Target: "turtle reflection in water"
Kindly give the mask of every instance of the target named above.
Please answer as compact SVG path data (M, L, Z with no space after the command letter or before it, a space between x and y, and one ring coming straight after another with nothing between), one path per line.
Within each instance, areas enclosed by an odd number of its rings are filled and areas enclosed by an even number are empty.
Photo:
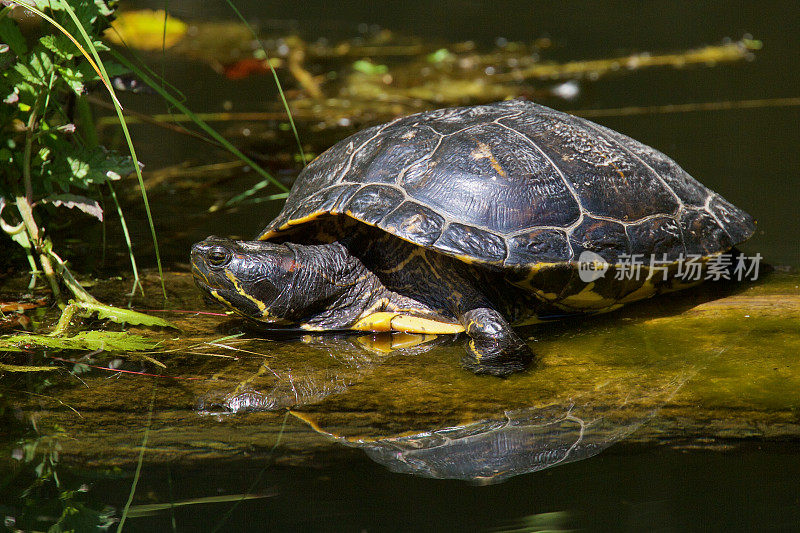
M541 408L532 407L508 411L502 416L455 426L396 436L362 437L347 437L325 430L306 412L290 411L315 431L345 446L361 449L374 461L394 472L440 479L456 479L482 484L498 483L513 477L592 457L631 434L658 412L661 403L674 394L685 380L675 380L662 389L651 391L638 402L596 408L590 403L583 405L553 405Z
M534 357L530 347L510 327L559 316L610 311L626 303L685 286L674 276L679 258L694 253L706 260L749 238L754 230L753 218L692 178L667 156L628 137L597 124L526 101L517 100L472 107L444 109L413 115L362 131L336 144L307 166L298 177L282 211L254 241L234 241L212 236L192 247L192 264L196 282L211 298L267 328L291 327L314 331L335 330L388 331L443 334L465 332L469 337L465 366L478 373L501 375L524 369ZM617 280L613 270L588 284L578 276L578 259L583 251L591 251L613 266L635 253L673 263L668 276L648 276L647 267L638 279Z
M306 335L289 345L278 344L279 360L273 360L271 355L240 360L224 369L217 369L214 379L204 383L206 390L198 389L197 412L204 415L225 415L295 408L320 402L328 397L345 391L352 385L362 381L374 371L376 367L391 358L418 356L448 342L445 337L394 332L384 332L368 335L334 335L320 336ZM303 364L296 364L301 357Z

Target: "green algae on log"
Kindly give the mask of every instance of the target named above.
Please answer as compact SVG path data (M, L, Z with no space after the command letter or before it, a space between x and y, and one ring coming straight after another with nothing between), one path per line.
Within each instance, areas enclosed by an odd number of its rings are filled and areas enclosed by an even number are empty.
M619 441L687 447L730 447L747 440L800 440L800 358L800 275L777 272L754 284L710 284L635 304L609 315L538 326L536 349L542 360L536 369L505 379L475 376L458 367L462 339L437 338L405 352L386 353L356 337L300 340L275 337L260 341L254 334L221 341L241 328L240 322L209 316L176 319L186 336L163 343L163 354L149 354L165 364L161 379L126 373L109 381L107 371L83 373L81 381L62 379L46 390L47 395L11 394L23 381L4 380L5 401L36 423L41 433L58 426L75 438L62 441L62 460L81 465L131 466L145 428L150 396L155 394L147 457L150 462L236 461L243 453L260 458L281 440L271 459L286 464L308 464L356 446L396 470L410 471L396 460L408 449L432 449L447 440L466 446L484 427L497 434L504 424L518 433L526 423L564 430L526 432L518 442L546 454L549 434L554 465L579 457ZM478 478L514 475L517 462L498 463L495 473L479 470L447 473L434 452L428 463L411 460L421 475L473 475ZM168 279L173 305L185 310L204 308L188 274L172 274ZM258 411L270 405L242 401L242 393L269 399L272 390L282 395L276 411ZM537 469L528 462L521 471ZM134 363L147 371L146 361Z

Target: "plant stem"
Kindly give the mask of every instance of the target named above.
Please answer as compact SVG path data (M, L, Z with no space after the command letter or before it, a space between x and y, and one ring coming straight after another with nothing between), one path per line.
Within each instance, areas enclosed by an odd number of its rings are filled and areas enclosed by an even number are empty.
M56 275L49 257L43 245L43 242L33 215L31 204L25 196L18 196L16 199L16 205L22 219L31 242L36 251L39 256L39 261L49 284L54 297L58 303L59 307L63 308L64 304L61 297L61 293ZM26 167L28 167L28 161L26 161Z
M75 108L78 120L80 123L80 130L83 134L83 138L86 148L94 148L99 145L98 136L94 123L91 109L86 96L79 96L76 101L76 106Z
M31 271L31 279L28 286L28 290L32 290L35 286L36 275L40 272L34 257L32 247L23 221L18 224L13 226L5 222L1 215L2 210L4 203L4 199L0 196L0 228L24 249L28 260Z
M52 331L47 335L52 336L60 336L65 335L72 319L79 308L74 304L68 304L63 310L58 322Z
M58 274L60 275L68 289L72 292L73 296L80 302L100 304L100 302L84 289L80 283L73 276L67 266L65 261L62 259L53 251L51 246L47 246L46 253L56 262L58 269Z
M64 307L58 282L50 260L43 248L41 236L32 211L33 193L31 175L31 164L34 129L36 125L39 100L38 97L31 110L26 130L23 169L23 181L26 195L16 197L16 204L31 243L39 256L39 262L47 279L54 297L60 308Z
M122 231L129 251L129 258L131 263L132 271L134 275L134 282L128 297L132 298L135 294L137 286L144 297L144 290L141 283L135 258L132 248L132 243L126 221L121 207L114 189L110 181L107 184L116 208L121 224Z
M34 136L33 132L37 118L38 98L31 110L26 130L24 155L23 174L23 180L25 191L25 196L28 204L32 203L33 197L31 174L31 166L32 148Z

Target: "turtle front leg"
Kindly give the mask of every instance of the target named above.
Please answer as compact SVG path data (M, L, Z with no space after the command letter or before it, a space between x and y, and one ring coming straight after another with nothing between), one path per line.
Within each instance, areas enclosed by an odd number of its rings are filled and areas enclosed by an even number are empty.
M470 339L466 347L468 354L462 361L465 367L478 374L489 374L497 376L505 376L518 371L524 370L534 358L534 354L530 348L513 330L499 312L489 308L477 308L464 313L460 319Z

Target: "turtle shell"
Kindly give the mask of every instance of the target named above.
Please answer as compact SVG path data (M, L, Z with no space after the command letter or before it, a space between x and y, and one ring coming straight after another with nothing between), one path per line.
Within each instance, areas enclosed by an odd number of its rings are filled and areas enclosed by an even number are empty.
M376 226L404 240L467 261L519 268L538 264L576 261L583 250L593 251L612 264L625 254L658 254L659 259L678 260L682 254L709 255L726 250L752 236L755 223L750 216L698 182L664 154L626 136L592 122L527 101L513 100L486 105L443 109L408 116L357 133L341 141L315 159L299 175L281 213L267 226L258 239L271 239L295 226L327 214L345 215L369 225Z

